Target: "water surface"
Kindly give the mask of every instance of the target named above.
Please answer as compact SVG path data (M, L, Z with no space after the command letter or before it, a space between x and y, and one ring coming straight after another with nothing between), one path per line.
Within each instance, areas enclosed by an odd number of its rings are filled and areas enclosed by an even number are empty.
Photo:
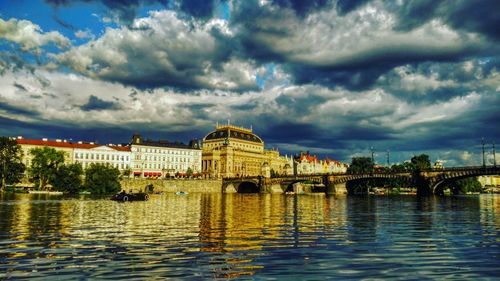
M351 279L380 279L431 280L454 279L483 280L496 279L500 274L500 195L418 198L413 196L401 197L336 197L323 195L195 194L180 196L173 194L153 195L150 201L119 203L102 198L94 199L86 197L70 198L59 196L20 194L0 195L0 279L23 277L46 279L121 279L125 278L146 279L230 279L235 278L255 280L286 279L292 280Z

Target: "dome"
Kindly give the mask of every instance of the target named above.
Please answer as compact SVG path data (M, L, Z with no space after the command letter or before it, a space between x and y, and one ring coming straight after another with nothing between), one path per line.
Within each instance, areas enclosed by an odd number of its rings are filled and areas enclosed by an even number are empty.
M262 139L253 133L249 130L233 126L222 126L224 127L219 127L214 131L210 132L204 139L204 141L210 140L229 139L238 139L242 140L261 144L263 143Z

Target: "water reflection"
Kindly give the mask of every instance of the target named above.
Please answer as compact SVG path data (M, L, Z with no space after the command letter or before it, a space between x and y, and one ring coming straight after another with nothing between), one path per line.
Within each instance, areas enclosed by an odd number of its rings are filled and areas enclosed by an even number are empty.
M450 276L456 278L491 277L498 275L500 215L500 196L488 195L477 197L420 198L412 197L339 197L318 195L290 196L266 194L192 194L185 196L170 194L153 196L150 201L120 203L101 198L68 198L38 195L0 195L0 278L19 277L54 277L88 279L119 279L129 277L144 279L159 277L178 278L230 278L242 276L311 278L404 278L411 272L413 278L423 277L437 279Z

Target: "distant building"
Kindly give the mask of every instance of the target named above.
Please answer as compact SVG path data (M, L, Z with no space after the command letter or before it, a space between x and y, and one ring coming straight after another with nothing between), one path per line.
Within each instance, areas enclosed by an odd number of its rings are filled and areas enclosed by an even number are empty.
M74 147L72 143L65 140L58 139L56 140L49 140L46 138L39 140L29 139L25 139L19 136L16 140L18 145L20 145L23 152L23 156L22 161L26 166L26 167L30 167L32 162L32 155L30 154L30 150L36 148L51 147L55 149L64 153L65 163L69 164L73 163L73 155Z
M44 139L40 140L24 139L20 136L16 140L23 150L23 163L28 167L30 167L32 162L32 156L29 151L34 148L50 147L60 151L64 152L65 160L66 164L81 163L84 170L92 163L96 163L105 164L117 168L122 172L130 167L131 156L130 147L118 145L102 145L91 142L87 143L81 142L76 142L76 143L65 140L52 140Z
M349 165L338 161L327 158L323 160L319 160L316 155L311 155L308 150L307 152L300 152L300 154L294 157L294 170L296 175L320 174L324 174L345 173Z
M132 172L135 177L163 177L186 176L190 169L195 177L201 173L201 149L198 141L194 140L188 145L178 142L171 142L164 140L155 141L147 139L143 139L139 134L134 134L130 144L132 156Z
M226 125L216 125L215 130L207 134L203 140L202 167L202 174L208 178L235 177L257 176L261 175L268 176L272 174L286 174L286 165L290 165L290 161L285 157L280 156L278 150L264 150L264 141L249 129L228 124Z
M111 166L116 168L123 172L124 171L130 169L131 161L131 151L129 146L115 145L110 144L106 145L88 144L78 143L74 145L73 158L75 163L81 163L84 170L91 165L89 164L102 164Z

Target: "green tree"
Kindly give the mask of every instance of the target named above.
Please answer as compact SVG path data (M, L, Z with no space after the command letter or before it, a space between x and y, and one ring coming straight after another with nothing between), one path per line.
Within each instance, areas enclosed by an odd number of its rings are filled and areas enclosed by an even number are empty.
M126 178L130 177L131 173L132 175L132 170L129 168L125 168L127 169L123 170L122 175L124 177L128 177Z
M51 182L55 190L67 192L73 194L77 193L82 191L82 182L83 170L81 164L78 163L74 164L64 165L60 165L54 177Z
M189 176L189 178L192 177L193 173L193 172L192 168L189 167L186 172L188 178Z
M411 162L414 166L414 170L422 170L431 168L431 163L428 155L424 154L420 154L420 155L413 156L411 159Z
M454 194L466 194L469 192L481 192L483 188L482 187L481 183L478 181L477 177L471 177L467 178L461 179L455 181L448 185L451 189Z
M352 160L351 164L349 168L349 172L352 173L356 174L363 173L369 173L373 172L373 163L371 158L369 157L353 157Z
M22 150L15 140L7 137L0 137L0 179L1 177L0 186L0 192L4 189L7 184L13 184L19 182L21 179L25 169L25 165L21 161L23 155Z
M118 169L111 166L100 164L91 164L85 171L85 189L95 194L104 194L115 193L121 190L121 185L119 181L120 173Z
M39 190L43 190L54 178L60 165L64 162L64 152L55 150L57 149L46 147L41 148L35 148L30 150L30 153L33 157L31 165L29 172Z

